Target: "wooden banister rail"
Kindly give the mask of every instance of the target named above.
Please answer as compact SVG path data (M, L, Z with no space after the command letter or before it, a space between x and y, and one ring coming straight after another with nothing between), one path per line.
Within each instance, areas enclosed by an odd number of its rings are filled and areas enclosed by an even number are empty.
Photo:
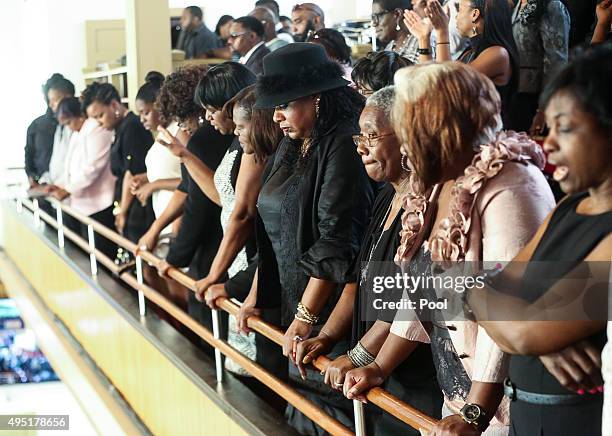
M135 276L127 272L121 272L122 268L116 265L114 261L96 249L95 252L97 260L131 287L144 293L145 297L173 316L202 339L236 362L252 375L290 403L332 435L354 435L352 431L338 421L328 415L324 411L253 361L236 350L225 341L215 338L211 332L192 318L172 302L155 290L146 285L140 285ZM65 236L86 252L90 252L89 244L80 235L64 227ZM57 220L44 211L39 210L40 219L56 229L59 227ZM105 228L104 236L117 242L125 238ZM32 203L24 200L22 204L28 209L33 211L35 207ZM100 226L86 216L82 223ZM73 217L81 219L76 213ZM131 245L136 246L129 241Z
M161 294L146 285L140 285L132 274L124 272L119 275L129 286L144 293L145 297L169 313L208 343L239 364L246 370L332 434L352 434L348 429L288 386L222 340L216 339L210 331L198 323ZM437 421L402 401L380 387L369 389L366 397L369 401L415 429L425 432L430 431ZM94 231L134 254L138 248L136 244L96 221L55 200L51 200L61 210L86 225L91 225ZM248 324L251 329L282 346L284 332L277 327L264 322L261 318L254 316L248 319ZM195 291L195 280L172 266L168 271L168 276L192 291ZM77 234L64 227L64 234L85 252L91 252L88 243ZM238 305L226 298L220 298L217 302L219 308L235 316L240 309ZM113 261L95 249L96 258L113 273L119 274L120 269ZM142 259L155 267L162 261L147 250L138 252ZM324 356L320 356L311 364L319 370L325 369L331 360ZM39 210L40 217L54 228L58 227L58 222L44 211ZM20 199L21 203L27 208L34 212L35 206L30 200Z

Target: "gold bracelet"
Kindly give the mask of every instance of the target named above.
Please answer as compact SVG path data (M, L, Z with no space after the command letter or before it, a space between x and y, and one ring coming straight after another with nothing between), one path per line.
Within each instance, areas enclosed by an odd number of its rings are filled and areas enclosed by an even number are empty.
M304 318L298 314L294 314L296 315L294 316L296 320L304 322L311 325L315 325L314 324L311 320Z
M306 307L303 303L299 302L297 306L296 320L297 319L307 322L312 325L316 324L319 320L318 316L315 315L308 309Z

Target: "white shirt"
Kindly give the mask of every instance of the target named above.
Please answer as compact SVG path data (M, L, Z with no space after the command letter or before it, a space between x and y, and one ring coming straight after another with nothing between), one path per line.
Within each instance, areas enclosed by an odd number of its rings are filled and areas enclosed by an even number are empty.
M147 179L151 182L159 180L168 179L181 178L180 158L175 156L164 146L156 140L151 147L146 155L145 162L147 169ZM163 190L159 190L152 193L152 205L156 217L160 216L166 208L173 194L173 191ZM178 123L172 122L167 129L174 137L179 129Z
M101 211L111 206L113 202L116 178L112 174L110 166L110 153L113 136L113 132L102 127L93 118L88 118L84 123L79 131L72 134L69 154L67 158L61 186L70 193L67 203L77 211L88 216Z
M252 55L260 46L264 44L264 41L261 41L261 42L257 44L242 57L240 59L240 63L243 64L243 65L247 63L249 59Z
M280 32L282 33L278 33L277 36L278 38L286 41L289 43L294 43L295 41L292 35L288 33L284 32ZM281 23L281 27L282 29L282 25Z
M53 149L51 159L49 165L49 170L42 175L39 180L40 183L44 183L57 184L61 182L61 178L64 172L70 145L70 140L73 133L71 129L66 126L58 125L54 134Z

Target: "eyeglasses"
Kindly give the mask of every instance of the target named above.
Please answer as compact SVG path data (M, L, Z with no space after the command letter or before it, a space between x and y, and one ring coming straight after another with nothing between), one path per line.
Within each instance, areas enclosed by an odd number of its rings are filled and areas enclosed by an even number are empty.
M393 11L385 10L377 13L373 13L371 16L371 20L373 25L377 25L383 17L387 14L391 13Z
M373 134L369 134L365 135L363 134L353 135L352 137L353 141L356 146L364 146L370 148L374 148L377 144L380 139L386 137L395 135L393 133L388 133L379 135Z
M238 33L230 33L229 37L230 36L232 38L237 38L244 35L249 32L242 32Z

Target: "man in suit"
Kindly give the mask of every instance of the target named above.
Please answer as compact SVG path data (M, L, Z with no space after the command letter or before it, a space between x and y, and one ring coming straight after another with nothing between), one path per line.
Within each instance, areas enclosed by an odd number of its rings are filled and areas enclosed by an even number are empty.
M246 16L235 19L230 29L230 36L227 43L233 48L231 49L241 55L240 62L251 70L255 75L263 73L263 59L270 51L265 45L264 40L265 34L265 30L261 22L253 16Z

